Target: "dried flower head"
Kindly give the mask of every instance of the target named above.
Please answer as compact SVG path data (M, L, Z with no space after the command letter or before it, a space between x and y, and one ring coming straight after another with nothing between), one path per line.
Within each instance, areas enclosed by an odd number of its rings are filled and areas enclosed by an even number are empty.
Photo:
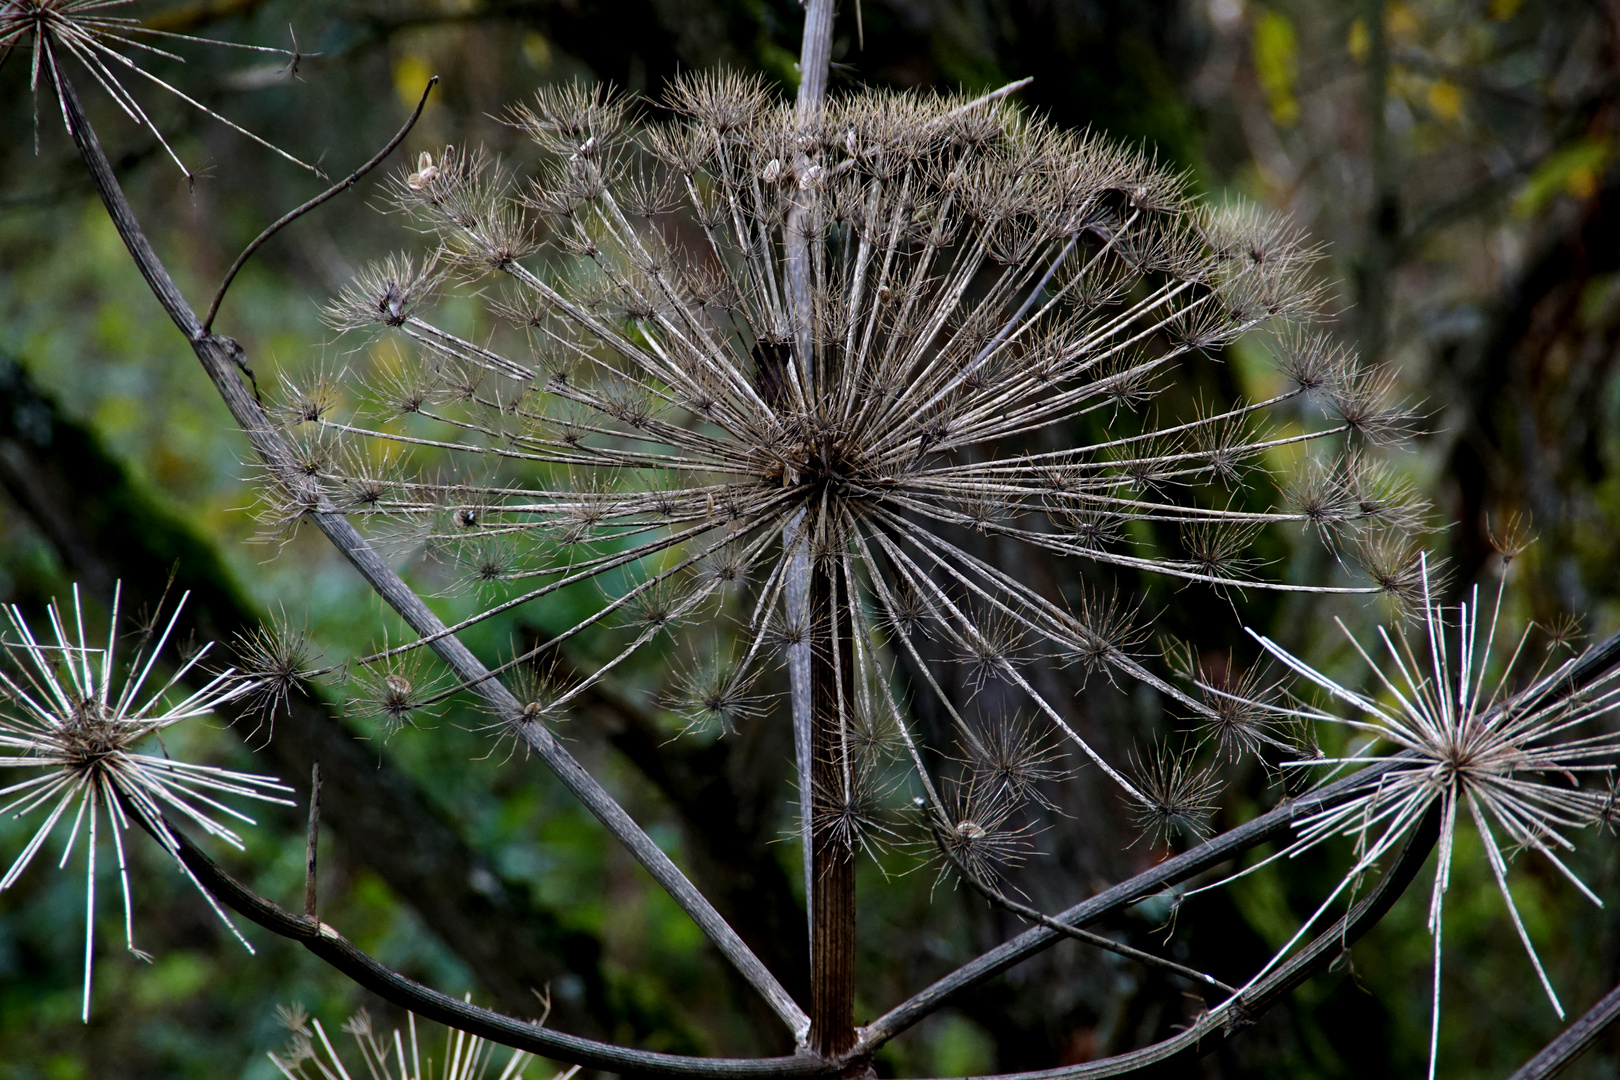
M362 270L323 311L323 319L334 329L344 331L372 327L400 327L406 324L417 307L429 299L443 283L444 275L436 252L420 263L409 256L391 256ZM409 185L417 174L406 180Z
M164 813L172 813L240 850L243 840L214 813L252 824L252 819L218 801L225 794L291 806L279 793L292 791L272 778L177 760L165 753L141 753L135 747L184 721L209 714L219 705L249 696L255 687L229 669L205 678L199 665L210 649L198 649L148 694L149 681L180 617L184 596L165 620L159 610L128 661L115 656L122 587L116 588L106 645L93 646L85 633L83 608L76 585L70 613L53 603L47 611L51 634L37 638L16 606L5 609L9 625L1 645L7 663L0 665L0 746L12 752L0 759L0 767L44 770L0 790L10 800L0 812L20 816L42 810L46 817L0 881L0 892L16 882L70 810L72 819L60 865L65 867L83 828L86 832L86 927L82 1015L88 1023L91 994L98 845L103 820L110 824L123 899L126 948L147 959L134 945L131 898L123 838L132 817L159 841L229 929L251 950L219 905L179 859L179 844ZM187 693L178 688L202 682Z
M759 717L765 712L765 698L754 689L761 670L743 668L723 649L711 645L704 656L680 673L677 690L670 697L670 708L687 721L686 731L722 735L734 732L739 723Z
M448 695L449 678L445 672L432 672L426 651L416 646L404 646L361 659L359 672L354 677L355 689L350 693L349 708L354 715L370 718L379 724L384 737L391 736L407 724L415 726L423 719L438 715L440 701Z
M1514 510L1504 518L1500 517L1486 521L1486 540L1499 554L1505 567L1532 545L1536 539L1525 516Z
M1132 776L1139 794L1131 803L1131 817L1152 845L1168 845L1177 834L1199 842L1211 834L1209 819L1222 784L1212 768L1195 766L1196 747L1177 751L1157 746L1141 756L1132 751Z
M344 1023L341 1030L352 1038L364 1071L350 1071L319 1019L311 1019L301 1006L277 1009L278 1019L292 1032L288 1043L281 1053L267 1053L272 1066L287 1080L333 1080L364 1074L378 1080L521 1080L534 1058L522 1050L513 1050L499 1070L494 1073L496 1046L483 1038L447 1028L441 1061L435 1062L430 1048L425 1055L418 1037L415 1014L407 1014L407 1034L395 1028L391 1037L378 1033L369 1015L363 1009ZM580 1069L578 1065L555 1074L552 1080L570 1080Z
M985 781L970 768L964 775L945 784L943 803L925 812L934 815L933 830L935 841L978 880L994 887L1001 879L1004 871L1019 866L1034 851L1033 824L1020 813L1025 805L1015 792L1004 785ZM950 867L947 863L939 868L942 879Z
M1350 642L1368 665L1377 689L1369 693L1347 688L1251 630L1261 645L1287 668L1354 710L1351 718L1303 705L1275 711L1317 724L1340 726L1364 737L1346 753L1299 764L1332 766L1381 765L1381 775L1353 798L1297 821L1298 839L1281 854L1293 854L1340 835L1354 838L1357 861L1332 895L1300 931L1301 936L1337 898L1431 813L1439 815L1439 853L1427 924L1434 943L1433 1016L1429 1076L1434 1076L1437 1051L1443 909L1459 823L1471 821L1511 920L1545 992L1561 1018L1563 1012L1506 883L1507 860L1516 849L1537 853L1593 903L1602 903L1559 857L1574 847L1567 832L1602 820L1611 811L1613 778L1620 755L1620 735L1598 731L1593 721L1620 705L1620 670L1573 694L1567 680L1575 658L1547 671L1545 662L1521 688L1512 684L1530 629L1502 657L1495 654L1503 584L1482 638L1478 587L1448 622L1446 610L1432 600L1426 561L1420 563L1422 636L1414 642L1402 626L1378 632L1386 659L1381 664L1352 637Z
M965 765L973 771L977 785L988 790L1004 789L1016 805L1035 801L1051 810L1057 808L1041 786L1061 779L1068 771L1060 765L1062 751L1048 726L1016 715L1001 715L981 725L961 729Z
M1284 737L1289 722L1277 714L1274 705L1283 680L1267 678L1263 664L1244 669L1237 667L1231 654L1207 659L1196 654L1189 644L1166 650L1168 658L1181 676L1196 688L1203 707L1198 713L1201 743L1214 743L1216 757L1235 762L1247 754L1259 754L1267 746L1291 755L1296 749L1295 744Z
M929 670L918 643L944 641L976 689L995 679L1127 790L1132 783L1086 743L1022 671L1038 658L1071 658L1144 680L1190 702L1138 662L1132 609L1090 599L1072 611L977 554L991 543L1222 587L1265 583L1246 551L1259 528L1284 521L1382 535L1388 516L1350 501L1330 521L1235 493L1271 446L1372 435L1385 381L1302 329L1318 299L1303 270L1315 255L1287 223L1253 210L1199 211L1177 178L1143 155L1049 126L1002 103L909 95L852 95L807 124L755 79L701 74L678 79L668 98L673 120L640 125L606 93L582 88L548 91L510 117L538 143L543 163L523 191L483 156L453 148L418 162L394 187L395 200L467 276L499 275L505 287L490 311L528 341L472 342L439 326L428 295L401 320L373 319L417 350L408 364L456 389L432 409L380 402L387 425L327 423L346 440L373 439L453 475L457 498L478 502L476 527L532 538L496 569L507 611L595 578L604 598L595 613L532 650L544 655L594 626L625 635L623 647L560 701L609 675L655 637L725 606L746 611L732 682L697 679L682 710L749 686L776 646L809 647L816 664L853 663L844 687L887 686L897 656ZM1301 384L1272 399L1170 418L1154 408L1191 355L1251 333L1284 341ZM1300 433L1267 439L1259 413L1314 392L1327 409ZM1181 555L1133 545L1155 526L1187 538ZM380 281L366 280L337 309L377 312ZM849 754L857 702L841 702L836 743ZM546 266L526 257L545 236Z
M247 689L241 698L245 712L259 716L273 725L275 715L285 709L290 696L315 674L316 651L304 627L295 627L284 611L272 616L269 622L237 634L234 649L239 659L238 678Z
M297 52L198 37L150 28L136 18L109 14L134 0L5 0L0 3L0 65L18 48L26 47L32 52L30 86L37 99L42 75L58 103L66 126L71 130L65 98L63 61L70 57L79 62L133 123L148 128L190 183L195 179L122 80L134 74L296 165L322 176L321 172L230 121L140 65L132 56L180 60L178 56L153 42L188 43L224 47L283 57L288 61L287 74L292 75L301 56Z

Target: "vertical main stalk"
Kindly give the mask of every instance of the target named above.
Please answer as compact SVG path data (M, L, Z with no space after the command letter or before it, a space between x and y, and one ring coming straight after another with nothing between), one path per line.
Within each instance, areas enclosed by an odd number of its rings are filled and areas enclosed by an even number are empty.
M856 921L854 859L847 839L838 828L845 791L845 748L839 701L846 715L853 701L853 662L849 632L838 616L847 609L847 586L834 560L810 558L810 674L812 714L811 869L811 973L812 983L810 1048L825 1058L838 1055L854 1045L854 969Z
M792 560L786 600L790 611L801 602L808 606L808 641L790 662L795 730L801 738L808 726L808 762L801 748L800 767L802 822L807 828L806 891L810 927L811 989L809 1049L825 1058L839 1055L854 1045L855 882L853 853L837 827L845 791L844 756L840 701L846 713L853 700L853 659L847 626L840 633L838 612L847 611L848 595L836 560L818 559L811 548L813 512L802 516L796 539L802 553ZM795 359L812 403L827 389L816 385L816 365L812 362L813 316L809 246L802 226L804 206L796 206L783 233ZM808 0L801 50L797 112L800 123L808 127L819 120L825 100L835 0Z

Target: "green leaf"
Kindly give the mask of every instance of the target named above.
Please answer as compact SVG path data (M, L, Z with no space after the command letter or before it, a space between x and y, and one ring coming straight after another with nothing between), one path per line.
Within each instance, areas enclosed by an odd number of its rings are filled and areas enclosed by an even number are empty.
M1583 138L1549 155L1532 174L1514 200L1512 211L1518 218L1528 218L1537 214L1558 194L1568 194L1577 198L1586 198L1595 191L1614 154L1615 147L1611 138L1604 136Z
M1281 127L1291 126L1298 121L1300 110L1295 92L1298 78L1298 42L1293 23L1286 15L1275 11L1262 11L1254 22L1251 44L1252 56L1258 80L1265 95L1273 120Z

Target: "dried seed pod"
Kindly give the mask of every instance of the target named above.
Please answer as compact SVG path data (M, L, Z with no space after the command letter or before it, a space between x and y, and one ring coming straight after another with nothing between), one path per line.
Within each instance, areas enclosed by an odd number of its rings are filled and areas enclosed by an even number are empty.
M1179 751L1157 747L1140 756L1131 752L1131 775L1139 794L1131 800L1131 814L1138 827L1154 846L1167 845L1178 835L1198 842L1211 834L1209 820L1222 784L1212 770L1194 765L1194 751L1189 749Z

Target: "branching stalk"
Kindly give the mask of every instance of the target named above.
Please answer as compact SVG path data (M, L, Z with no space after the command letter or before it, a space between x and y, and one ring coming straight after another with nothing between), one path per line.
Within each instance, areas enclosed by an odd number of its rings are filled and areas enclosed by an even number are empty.
M555 739L542 723L524 722L522 705L455 636L442 635L443 623L399 577L319 489L298 472L292 450L237 375L246 369L245 353L234 340L207 332L147 240L68 79L56 72L72 135L118 232L157 299L184 335L261 461L290 494L313 503L307 516L418 635L433 639L432 650L499 715L511 723L513 734L527 745L635 857L762 995L799 1039L809 1030L808 1016L689 880L592 776Z

